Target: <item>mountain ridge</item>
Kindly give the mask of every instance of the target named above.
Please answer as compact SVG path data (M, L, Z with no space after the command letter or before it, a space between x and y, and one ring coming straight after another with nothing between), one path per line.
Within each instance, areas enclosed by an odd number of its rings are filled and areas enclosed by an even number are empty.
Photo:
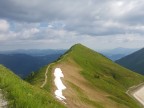
M132 99L126 94L127 89L132 86L140 83L144 81L144 77L129 70L122 67L117 64L116 64L109 59L99 53L96 52L80 44L77 44L73 46L63 55L55 62L51 65L47 75L48 79L49 79L43 89L50 91L53 95L54 93L52 92L56 89L55 88L53 81L54 76L53 75L54 69L58 67L63 71L64 77L62 80L68 89L64 90L64 96L68 99L66 100L67 104L66 106L71 108L75 107L76 108L82 108L80 107L88 108L86 107L93 108L97 107L100 108L110 108L108 107L115 108L129 108L127 107L135 108L139 108L139 105ZM45 72L44 71L42 72L38 72L36 77L35 75L32 80L31 78L31 82L33 85L37 85L36 79L37 80L41 81L44 76ZM39 75L42 75L43 72L43 77L39 78ZM46 71L46 66L45 69Z
M143 69L144 59L143 61L144 57L144 48L141 49L135 52L120 59L115 62L131 70L144 75L144 67Z

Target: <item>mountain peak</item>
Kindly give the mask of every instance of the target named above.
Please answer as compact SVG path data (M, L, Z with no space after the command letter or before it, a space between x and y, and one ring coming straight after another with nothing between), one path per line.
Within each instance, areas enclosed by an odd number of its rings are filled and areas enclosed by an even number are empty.
M48 91L55 90L54 95L57 90L56 87L52 81L56 81L53 78L53 74L58 67L61 71L63 75L62 81L61 81L67 89L64 90L64 94L62 91L62 96L64 96L65 100L61 102L66 103L66 107L77 108L107 108L107 106L117 108L129 107L132 108L138 108L138 104L127 95L125 93L128 88L132 86L140 83L143 81L144 77L138 74L124 68L118 65L100 54L81 44L75 44L63 55L55 62L43 68L43 72L39 71L39 72L31 81L35 86L39 85L39 81L43 81L43 77L39 77L42 75L45 75L46 73L49 78L44 81L47 81L44 86L44 89ZM113 106L114 104L119 106L120 107L114 106ZM36 83L34 81L38 80Z
M71 47L69 50L67 50L63 56L66 54L67 54L72 51L76 53L80 52L86 49L92 50L87 47L79 43L76 44L72 46Z
M80 43L78 43L74 45L68 50L72 51L70 50L76 51L77 49L78 52L84 50L89 50L93 51L93 50L87 47Z
M80 43L76 43L78 44L75 44L69 49L77 47L80 47L85 46Z

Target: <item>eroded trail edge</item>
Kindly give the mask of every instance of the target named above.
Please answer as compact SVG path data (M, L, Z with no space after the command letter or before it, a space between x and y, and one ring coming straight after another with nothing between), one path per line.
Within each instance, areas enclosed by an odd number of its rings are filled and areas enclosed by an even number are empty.
M129 95L140 103L143 108L144 106L144 83L142 83L136 86L131 87L127 92L128 96Z
M0 108L7 108L8 102L7 100L6 102L6 98L5 100L3 93L2 95L2 90L0 88Z

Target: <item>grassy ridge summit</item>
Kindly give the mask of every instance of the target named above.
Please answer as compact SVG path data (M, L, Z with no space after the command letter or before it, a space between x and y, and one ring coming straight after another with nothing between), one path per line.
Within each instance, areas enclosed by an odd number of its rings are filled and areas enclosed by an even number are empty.
M51 65L47 75L48 79L47 84L43 88L49 91L50 90L52 94L54 94L55 86L53 82L54 77L52 73L53 73L55 68L60 68L63 72L64 76L63 80L64 84L67 88L63 93L66 98L66 104L68 108L139 108L139 104L125 93L127 92L128 88L134 85L136 85L144 81L144 77L141 75L133 72L115 63L104 56L80 44L75 44L77 45L72 46L68 51L55 62ZM44 72L39 72L31 79L31 83L35 85L38 85L38 81L42 81L44 79L39 76L43 74L43 78L44 77Z
M0 89L2 89L4 91L5 95L8 100L8 108L64 108L64 106L59 103L53 98L51 94L45 91L33 86L26 82L21 79L13 73L8 69L1 65L0 66Z
M137 72L141 74L144 74L144 66L143 68L144 60L144 48L141 49L127 56L122 58L122 59L117 60L116 63L117 63L133 71Z

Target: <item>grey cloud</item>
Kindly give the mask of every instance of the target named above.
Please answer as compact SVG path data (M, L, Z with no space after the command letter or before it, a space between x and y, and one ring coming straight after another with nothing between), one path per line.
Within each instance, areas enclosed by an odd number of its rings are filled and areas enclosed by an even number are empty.
M138 30L133 27L138 24L139 24L143 25L144 23L143 16L144 18L144 12L143 14L144 6L144 1L142 0L133 1L133 0L101 0L30 0L32 1L26 0L22 1L16 0L1 0L0 3L0 16L1 18L5 18L11 21L17 21L18 23L22 23L25 25L27 25L23 23L31 23L31 25L38 26L34 23L38 23L45 22L51 24L55 21L54 28L56 29L61 27L67 31L71 31L76 32L80 34L84 34L93 36L121 34L124 34L129 32L133 32L142 34L143 32L142 30ZM118 22L119 26L112 25L106 26L103 25L108 22L110 21L117 22ZM62 25L58 25L61 24L58 22L60 22L64 23ZM27 26L22 26L23 28L27 28ZM125 27L129 25L130 29ZM18 28L17 31L19 30Z

